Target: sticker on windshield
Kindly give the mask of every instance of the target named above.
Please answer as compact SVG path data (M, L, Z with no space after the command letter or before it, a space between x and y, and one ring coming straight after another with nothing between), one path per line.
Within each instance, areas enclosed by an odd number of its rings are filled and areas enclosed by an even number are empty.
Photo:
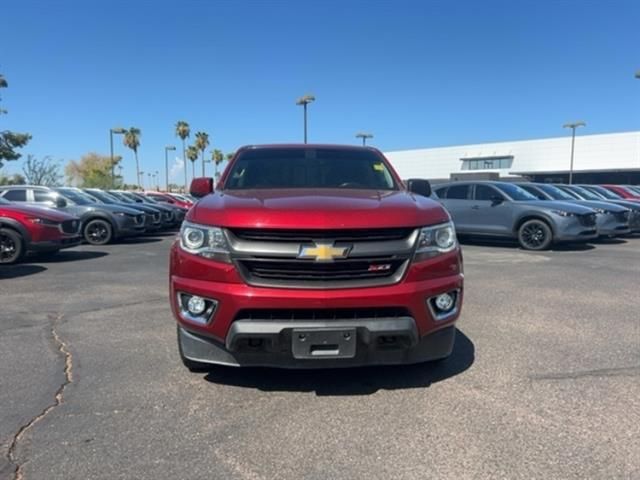
M376 163L374 164L373 165L373 169L377 171L384 171L384 165L381 163Z

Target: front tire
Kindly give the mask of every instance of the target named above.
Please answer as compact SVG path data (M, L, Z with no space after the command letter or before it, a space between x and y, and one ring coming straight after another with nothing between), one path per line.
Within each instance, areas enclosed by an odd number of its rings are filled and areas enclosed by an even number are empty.
M25 249L22 236L17 232L11 229L2 228L0 231L0 264L12 264L18 262L23 257Z
M520 246L524 249L537 251L549 249L553 239L553 234L551 228L545 221L537 219L533 219L525 222L521 225L518 231L518 239Z
M113 227L108 221L100 219L95 219L90 221L84 226L83 235L86 242L92 245L105 245L112 241L113 237Z

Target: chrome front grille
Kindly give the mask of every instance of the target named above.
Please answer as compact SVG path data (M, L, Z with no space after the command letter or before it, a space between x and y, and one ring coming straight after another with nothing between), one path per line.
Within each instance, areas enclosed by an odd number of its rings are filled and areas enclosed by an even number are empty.
M230 247L232 259L246 282L254 286L321 289L388 285L400 281L410 263L418 233L416 228L381 230L255 230L239 229L225 230ZM315 251L320 247L326 247L346 254L328 258L303 255L302 251Z

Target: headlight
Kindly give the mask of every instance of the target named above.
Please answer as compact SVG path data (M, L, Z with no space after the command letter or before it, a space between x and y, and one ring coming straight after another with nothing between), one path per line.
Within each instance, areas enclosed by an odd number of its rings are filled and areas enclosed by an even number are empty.
M29 219L32 223L37 224L57 227L59 223L48 219L36 217L33 217Z
M180 247L187 252L193 254L222 261L229 262L229 250L225 235L220 228L196 224L188 222L183 222L180 233Z
M552 210L552 213L564 217L569 217L577 215L575 213L559 210Z
M596 213L601 214L606 214L610 213L610 212L602 208L592 208Z
M450 222L439 225L421 228L416 251L416 255L426 254L427 257L433 256L442 253L453 251L458 246L454 225Z

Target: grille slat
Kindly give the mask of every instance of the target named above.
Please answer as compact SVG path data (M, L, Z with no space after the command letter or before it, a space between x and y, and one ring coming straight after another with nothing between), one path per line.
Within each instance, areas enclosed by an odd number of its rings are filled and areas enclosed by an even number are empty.
M585 214L583 215L579 215L578 218L580 222L583 226L595 226L597 221L597 218L595 214Z
M285 230L263 229L232 229L231 232L237 237L243 240L256 241L273 241L290 242L309 243L317 240L330 239L336 242L375 241L382 241L401 240L409 236L416 229L412 228L394 228L392 229L350 230Z
M327 309L247 309L239 311L234 320L248 319L253 320L291 321L310 320L350 320L365 319L394 318L407 316L411 316L406 308L396 307L382 307L378 308Z

